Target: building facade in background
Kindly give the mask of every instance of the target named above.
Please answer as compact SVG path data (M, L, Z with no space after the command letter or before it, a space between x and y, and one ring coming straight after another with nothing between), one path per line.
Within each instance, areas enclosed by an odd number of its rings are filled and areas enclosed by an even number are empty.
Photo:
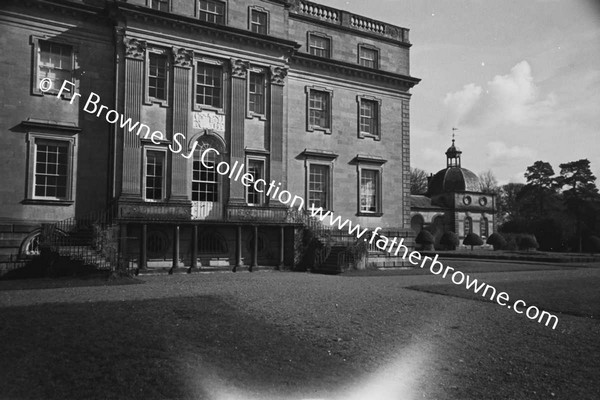
M85 218L92 213L111 212L124 251L140 268L167 263L173 266L244 265L289 266L294 264L298 229L303 220L290 207L284 192L358 223L363 227L391 229L410 235L410 208L409 89L420 81L409 74L409 30L307 1L130 0L126 1L82 0L5 1L0 7L0 46L5 57L0 62L3 92L0 122L2 188L0 192L0 243L3 254L34 254L42 225L64 220ZM265 184L262 191L214 170L219 164L240 167ZM76 85L57 96L65 79ZM44 78L54 83L49 91L39 89ZM216 149L202 159L205 149Z
M415 195L411 196L412 205L411 210L411 226L417 235L424 227L431 232L435 239L435 245L439 247L442 235L446 232L453 232L457 234L461 244L469 233L475 233L485 241L495 230L496 195L481 192L479 179L475 173L463 167L461 159L462 151L455 146L454 138L452 144L446 151L447 166L428 178L428 190L426 195Z

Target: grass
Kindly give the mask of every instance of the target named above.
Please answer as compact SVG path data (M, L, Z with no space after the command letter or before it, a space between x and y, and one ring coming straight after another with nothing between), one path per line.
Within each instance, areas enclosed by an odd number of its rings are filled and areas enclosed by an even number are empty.
M509 293L512 302L520 299L524 300L528 306L534 305L541 309L566 314L597 319L600 318L600 277L587 277L585 278L567 278L563 280L550 280L538 281L532 280L503 282L492 285L499 291ZM412 289L432 293L474 300L491 301L487 298L482 297L481 293L477 294L470 290L466 290L464 285L446 284L442 285L422 285L408 287Z
M490 260L477 260L479 261L463 260L457 261L456 259L439 257L439 260L445 265L449 265L460 271L467 273L488 272L534 271L557 270L571 268L566 265L552 265L537 263L524 263L506 262ZM358 270L348 270L341 274L343 277L358 277L381 276L416 275L432 275L427 267L431 261L428 261L425 268L421 269L418 265L413 268L405 269L398 269L394 268L383 270L372 269Z
M41 399L111 399L206 398L210 396L202 379L236 380L248 383L247 390L263 392L288 386L288 376L317 385L323 383L321 369L338 371L345 374L358 373L338 358L322 358L319 344L298 340L282 334L274 327L242 313L215 297L192 297L142 301L42 305L2 310L0 369L3 381L0 391L0 399L34 398ZM189 382L195 380L200 384L190 388ZM196 377L186 376L192 370Z
M375 400L370 396L352 397L340 390L365 387L364 380L375 375L381 368L391 368L389 377L376 385L405 382L412 391L376 399L401 399L494 400L599 399L600 386L597 382L600 326L587 315L598 316L600 270L563 268L558 271L498 272L494 286L541 308L574 314L562 314L556 331L490 303L466 300L466 289L453 285L430 285L427 276L393 276L385 272L362 279L295 273L190 274L138 278L144 283L120 287L67 287L56 290L0 291L0 375L0 399L146 399L245 400L286 399ZM480 268L491 273L509 264L454 260L457 268ZM422 290L406 290L415 285Z
M111 278L107 274L103 273L94 275L82 277L39 278L35 279L9 280L0 280L0 291L45 289L60 288L81 287L104 286L115 286L135 284L139 284L143 282L138 279L125 277Z

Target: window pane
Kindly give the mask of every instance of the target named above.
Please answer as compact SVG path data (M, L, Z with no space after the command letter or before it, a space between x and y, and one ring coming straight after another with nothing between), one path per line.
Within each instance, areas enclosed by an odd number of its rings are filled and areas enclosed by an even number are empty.
M167 61L166 56L154 53L150 53L149 56L148 79L148 96L160 100L166 100L167 70Z
M39 48L38 71L38 84L42 79L47 78L52 79L52 91L57 91L61 87L64 80L71 80L72 76L73 58L72 46L45 41L39 41Z
M168 12L169 10L169 0L152 0L151 3L151 8L162 11L164 11Z
M147 151L146 156L146 199L155 200L159 200L163 199L164 162L165 158L165 153L156 151Z
M366 100L362 99L360 103L360 130L362 133L366 133L374 135L378 135L378 104L376 101Z
M378 185L379 185L378 178L378 171L363 169L361 172L360 195L360 212L378 212L378 192L379 194Z
M250 26L252 31L256 33L267 34L267 13L255 10L251 10L251 17Z
M325 209L329 208L328 200L329 188L329 167L324 165L316 165L314 164L310 166L309 173L309 189L308 187L309 206L321 207Z
M222 70L220 66L203 63L197 63L197 70L196 95L196 103L200 105L205 105L217 108L221 108L222 88Z
M258 114L264 114L265 112L264 82L264 74L255 73L251 72L249 76L249 111Z
M194 158L192 176L192 200L196 201L217 202L219 189L216 171L217 160L214 153L210 152L204 160L204 163L201 162L201 150L196 150L194 154ZM208 166L207 168L204 164Z
M200 20L204 21L223 25L225 22L225 5L219 1L203 0L199 0L199 16Z
M371 68L377 68L378 60L378 54L377 50L361 47L360 50L360 65Z
M254 182L260 179L265 179L265 164L263 160L257 160L249 159L248 164L247 173L251 174L254 178ZM254 205L264 205L264 194L260 192L255 190L254 185L250 185L247 189L247 203Z
M49 142L42 143L36 142L36 156L34 186L34 195L39 197L58 198L65 198L67 195L68 169L68 155L69 147L68 143L57 141L48 143Z
M317 56L321 57L330 58L330 40L331 39L315 35L309 35L309 53Z
M313 127L318 127L328 129L330 126L330 116L329 105L330 95L326 92L322 92L311 90L309 100L309 124Z

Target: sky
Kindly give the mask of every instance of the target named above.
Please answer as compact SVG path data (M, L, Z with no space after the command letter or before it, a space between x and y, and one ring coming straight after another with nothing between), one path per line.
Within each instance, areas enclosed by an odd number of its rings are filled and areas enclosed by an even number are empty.
M478 174L491 169L501 185L510 182L525 182L524 171L537 160L549 162L558 175L561 163L587 158L600 186L600 0L318 0L317 2L410 29L411 76L423 79L411 92L411 165L433 174L446 166L445 152L451 143L453 127L457 128L456 144L462 151L462 166Z

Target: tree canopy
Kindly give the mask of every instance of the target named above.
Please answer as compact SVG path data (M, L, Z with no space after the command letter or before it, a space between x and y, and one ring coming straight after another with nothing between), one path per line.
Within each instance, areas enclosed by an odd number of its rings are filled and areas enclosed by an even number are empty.
M428 189L428 173L422 169L416 168L411 168L410 180L411 188L411 195L421 195L427 193Z

